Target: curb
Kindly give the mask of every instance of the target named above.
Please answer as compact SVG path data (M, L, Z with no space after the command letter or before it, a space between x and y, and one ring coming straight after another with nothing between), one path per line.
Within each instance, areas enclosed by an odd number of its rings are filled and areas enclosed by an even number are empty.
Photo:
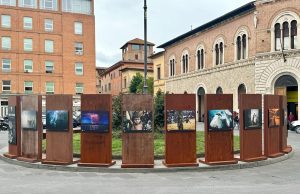
M146 169L142 168L138 169L126 169L120 168L121 161L117 161L117 164L113 166L108 168L90 167L78 167L76 164L65 166L48 165L39 163L29 163L13 159L5 158L2 153L0 156L0 160L10 164L28 168L39 169L60 171L77 172L85 172L108 173L163 173L186 172L198 172L217 171L234 170L250 168L259 167L273 164L281 162L289 159L294 156L294 150L290 153L277 158L269 158L266 160L251 162L248 163L239 161L239 164L227 165L211 166L203 164L199 164L199 167L187 167L167 168L162 165L161 161L155 160L155 167L151 169Z

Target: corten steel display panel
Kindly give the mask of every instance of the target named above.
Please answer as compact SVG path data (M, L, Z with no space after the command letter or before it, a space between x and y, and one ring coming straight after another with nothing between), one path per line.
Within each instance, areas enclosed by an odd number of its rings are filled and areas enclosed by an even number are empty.
M121 168L154 168L154 141L153 132L149 132L145 133L146 132L134 133L125 133L123 130L122 137L122 163ZM153 95L143 95L129 94L127 95L122 95L122 111L138 111L145 110L153 112ZM153 115L152 117L152 130L153 128Z
M64 110L68 111L68 131L52 131L46 130L46 159L42 163L48 164L61 165L65 165L73 163L73 137L72 112L73 102L72 95L47 95L46 98L46 110Z
M281 138L280 133L281 127L280 125L276 127L269 127L269 110L272 109L278 109L282 111L281 109L282 105L281 96L277 95L264 95L264 155L271 158L278 157L283 155L280 144Z
M103 133L95 132L87 132L81 131L81 156L79 166L89 166L104 167L108 167L116 163L112 161L112 101L112 96L104 94L93 94L89 95L81 95L81 111L107 111L109 114L109 128L108 132Z
M197 160L196 147L196 119L195 122L195 129L188 131L178 131L180 130L168 131L167 128L167 111L170 110L179 111L190 110L195 111L196 103L196 94L169 94L165 96L165 133L166 131L165 138L165 160L163 163L168 167L175 167L194 166L198 166Z
M21 154L21 127L20 129L21 123L21 111L20 96L9 96L8 99L8 105L10 106L14 106L15 108L15 120L16 138L16 144L8 144L8 153L5 153L4 156L8 158L14 159L20 156Z
M214 94L206 94L205 97L205 117L204 115L205 121L205 161L199 161L211 165L234 164L238 162L234 157L233 129L224 131L209 131L208 114L208 110L233 110L233 94L220 94L222 95Z
M20 112L22 116L22 111L30 111L36 113L36 125L35 129L30 130L26 129L25 130L21 124L21 155L21 156L16 159L29 162L37 162L42 160L42 135L43 131L42 120L42 96L38 95L37 96L33 96L29 95L31 96L21 96L21 110ZM21 117L21 123L23 118Z
M239 117L240 131L240 160L248 162L253 161L265 160L268 157L263 156L262 132L262 126L261 128L249 129L245 129L245 110L250 109L261 109L262 111L262 95L258 94L240 94L239 97L239 113L240 119Z
M287 97L285 96L281 96L281 110L282 108L281 115L281 128L280 132L281 142L280 140L281 151L284 153L290 153L292 151L292 147L289 145L287 143L288 134L287 125L288 114L287 109Z

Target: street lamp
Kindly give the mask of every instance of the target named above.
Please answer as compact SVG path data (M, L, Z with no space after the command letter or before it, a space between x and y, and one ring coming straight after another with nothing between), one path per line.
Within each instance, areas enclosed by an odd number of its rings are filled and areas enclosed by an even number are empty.
M146 0L144 0L144 83L143 94L147 94L147 87L148 89L147 82L147 4Z

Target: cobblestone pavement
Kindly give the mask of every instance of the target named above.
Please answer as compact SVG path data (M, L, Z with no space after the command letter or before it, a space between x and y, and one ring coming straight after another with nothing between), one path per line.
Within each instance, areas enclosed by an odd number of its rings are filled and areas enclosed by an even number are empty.
M98 194L108 194L112 193L133 194L172 194L178 193L183 194L198 193L215 193L219 194L232 193L240 194L247 193L298 194L300 189L300 136L293 132L289 132L289 143L293 145L295 152L294 157L286 161L272 165L248 169L220 171L204 172L186 172L168 173L130 174L120 173L122 174L63 172L25 168L5 163L0 160L0 194L42 194L46 193L65 194L75 194L79 193ZM7 136L7 132L0 132L0 148L6 146Z

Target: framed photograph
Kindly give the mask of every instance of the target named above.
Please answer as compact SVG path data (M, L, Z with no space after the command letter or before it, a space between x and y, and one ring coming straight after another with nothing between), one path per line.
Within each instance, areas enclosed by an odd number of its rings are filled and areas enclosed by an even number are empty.
M147 111L143 110L145 111L124 111L123 114L123 124L122 122L124 132L152 132L152 113L151 111Z
M268 120L269 128L273 128L281 126L280 125L280 110L278 109L269 109L268 112Z
M47 110L46 113L46 129L50 131L59 131L63 132L68 131L69 127L69 118L68 111L66 110Z
M37 130L37 111L33 110L23 110L21 114L21 125L22 129L27 130Z
M16 107L14 106L8 106L8 143L14 145L18 144L17 143L16 126Z
M176 111L174 110L168 110L167 113L167 130L170 131L194 131L196 130L196 126L195 111L189 110Z
M81 116L81 130L84 132L97 132L101 133L105 132L109 132L109 112L107 111L82 111Z
M208 113L208 127L209 131L225 131L232 130L233 128L233 115L232 110L226 109L222 110L209 110Z
M262 127L262 110L260 109L246 109L244 112L244 128L247 129L261 129Z

